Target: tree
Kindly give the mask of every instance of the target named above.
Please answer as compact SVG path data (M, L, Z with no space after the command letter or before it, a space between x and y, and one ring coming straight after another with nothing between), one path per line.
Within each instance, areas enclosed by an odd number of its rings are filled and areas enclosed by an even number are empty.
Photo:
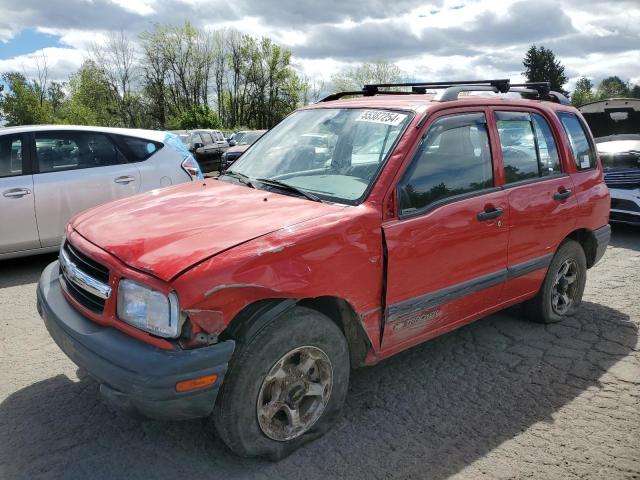
M551 50L541 46L532 45L528 50L523 61L525 69L523 73L529 82L533 82L550 81L551 90L567 93L563 89L564 84L568 81L565 71L565 67L556 59L555 55Z
M90 48L90 52L96 65L100 71L102 78L112 91L112 95L117 103L117 114L120 118L119 124L123 126L140 127L145 123L142 108L142 103L136 90L138 83L140 70L135 47L132 41L122 31L109 37L108 41L101 45L94 43Z
M222 123L216 113L207 105L195 107L191 110L184 111L175 117L172 117L168 119L166 127L172 130L184 130L201 128L208 129L222 129Z
M582 77L576 82L576 86L571 96L571 101L574 106L579 106L584 104L595 100L595 96L593 92L593 88L594 86L590 79Z
M35 84L28 81L23 74L13 72L2 74L2 82L7 86L0 99L0 118L9 126L49 123L52 121L52 117L50 107L47 103L40 103L40 93Z
M332 76L332 82L337 91L348 91L361 90L365 84L380 83L396 83L400 81L403 75L402 70L396 65L384 60L378 60L370 63L365 63L359 66L348 68Z
M63 110L63 122L82 125L119 126L128 126L122 124L119 109L119 103L108 79L94 61L86 59L79 70L69 78L69 99Z
M610 77L603 79L599 85L597 91L597 95L599 99L616 98L622 98L629 97L630 93L630 86L619 78L618 76L610 76Z

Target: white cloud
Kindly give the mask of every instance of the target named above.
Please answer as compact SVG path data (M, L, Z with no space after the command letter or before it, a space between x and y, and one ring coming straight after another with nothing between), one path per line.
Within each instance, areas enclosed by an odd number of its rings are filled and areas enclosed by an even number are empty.
M82 65L83 55L82 51L72 48L49 47L38 51L4 60L0 59L0 72L15 71L23 74L29 78L37 78L37 64L42 61L42 53L46 56L47 67L50 81L68 81L70 73L75 72Z
M266 36L293 50L295 68L312 78L327 80L342 68L373 59L393 60L414 79L434 79L500 77L521 79L522 57L531 42L551 47L566 67L571 88L579 76L586 75L598 80L605 76L614 75L640 83L640 5L637 0L566 0L560 3L549 0L504 0L499 3L491 0L397 0L392 9L386 0L283 0L71 0L3 0L3 16L0 20L0 42L9 40L19 29L31 28L58 36L61 45L68 48L46 48L50 64L58 77L64 79L79 65L90 44L104 42L110 31L124 30L132 39L155 23L180 22L188 20L200 27L214 29L228 27L257 36ZM0 61L0 71L10 68L33 71L35 57L31 54Z

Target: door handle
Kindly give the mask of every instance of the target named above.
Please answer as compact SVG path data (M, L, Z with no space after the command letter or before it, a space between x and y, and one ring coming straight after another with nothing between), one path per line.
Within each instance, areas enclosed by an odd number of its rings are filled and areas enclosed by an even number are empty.
M553 195L554 200L559 201L565 200L571 196L572 192L572 191L567 189L561 188L560 190Z
M10 189L3 192L3 196L7 198L21 198L32 193L31 192L30 190L25 188L13 188L15 189Z
M128 175L124 176L121 176L114 179L114 182L120 184L128 184L134 181L135 181L135 177Z
M478 221L485 221L497 218L503 215L503 208L488 207L490 208L485 208L485 210L477 214Z

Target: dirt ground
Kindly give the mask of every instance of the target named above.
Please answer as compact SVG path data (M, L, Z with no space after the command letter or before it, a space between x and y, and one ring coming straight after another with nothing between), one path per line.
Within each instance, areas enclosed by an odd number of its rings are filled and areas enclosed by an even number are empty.
M75 478L185 479L189 478L316 479L334 478L375 479L426 478L482 479L486 478L601 479L640 478L640 261L640 229L617 227L603 261L589 272L584 305L575 317L558 325L546 326L525 322L517 310L495 315L396 356L374 367L354 371L343 418L330 433L278 463L234 457L214 435L208 420L173 423L136 420L110 410L99 400L97 384L87 377L78 378L77 369L52 342L35 309L35 286L41 270L54 256L0 262L0 479Z

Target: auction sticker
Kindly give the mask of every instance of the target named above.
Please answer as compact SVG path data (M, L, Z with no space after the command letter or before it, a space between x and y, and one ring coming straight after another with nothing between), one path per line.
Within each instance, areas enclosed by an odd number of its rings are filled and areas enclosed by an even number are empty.
M407 115L405 114L395 112L376 110L364 110L355 121L376 123L394 126L396 126L403 122L402 121L406 119Z
M585 169L590 167L590 159L588 154L582 156L581 164L581 168Z

